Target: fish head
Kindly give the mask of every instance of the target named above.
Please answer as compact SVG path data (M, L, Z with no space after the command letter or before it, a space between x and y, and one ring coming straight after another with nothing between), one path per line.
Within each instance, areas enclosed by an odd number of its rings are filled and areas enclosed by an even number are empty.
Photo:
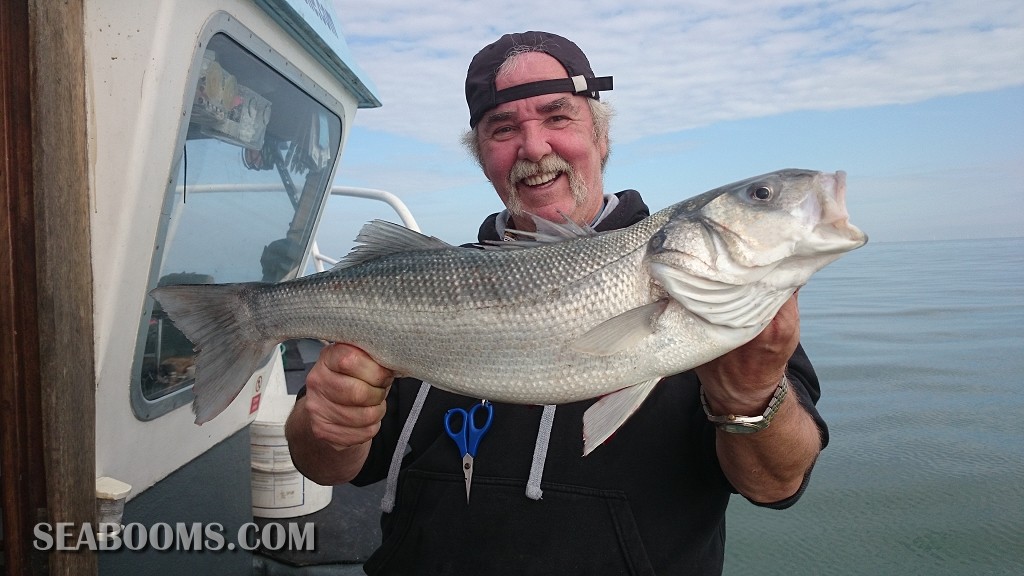
M850 222L845 205L845 172L827 173L807 170L787 169L744 180L715 189L670 208L673 212L664 226L653 235L648 246L647 262L655 283L693 311L702 310L701 316L711 322L733 326L757 326L766 323L782 303L814 273L846 252L866 244L867 236Z
M803 257L838 255L863 245L867 239L865 234L850 223L845 203L846 181L845 172L827 173L805 170L787 169L756 177L723 187L700 211L701 219L718 234L729 255L737 264L750 267L768 266L794 256Z
M677 212L660 232L652 251L670 259L673 251L688 259L697 261L711 274L748 276L743 271L771 267L790 258L821 258L825 260L816 270L846 252L866 244L867 236L850 222L845 203L845 172L826 173L808 170L786 169L747 179L715 189L678 205Z

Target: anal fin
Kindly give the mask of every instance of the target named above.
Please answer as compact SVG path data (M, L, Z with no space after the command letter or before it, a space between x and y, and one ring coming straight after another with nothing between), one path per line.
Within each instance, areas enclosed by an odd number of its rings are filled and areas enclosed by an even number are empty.
M644 401L661 379L656 378L617 391L602 398L585 412L583 417L584 457L610 437L637 409Z

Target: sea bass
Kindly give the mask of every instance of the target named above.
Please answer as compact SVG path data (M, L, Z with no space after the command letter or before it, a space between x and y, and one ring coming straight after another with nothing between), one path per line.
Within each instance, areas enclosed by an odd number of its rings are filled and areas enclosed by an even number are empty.
M489 250L454 246L391 223L375 221L364 226L355 249L332 270L276 284L256 283L166 286L151 291L177 327L197 346L194 412L199 425L225 410L263 359L284 339L307 338L349 343L364 350L381 365L455 393L498 402L545 405L602 397L584 416L585 455L603 442L637 409L661 378L694 368L750 341L768 324L785 301L819 269L868 241L865 234L849 223L845 203L845 174L787 169L733 183L670 206L627 228L600 233L568 223L547 225L531 240Z

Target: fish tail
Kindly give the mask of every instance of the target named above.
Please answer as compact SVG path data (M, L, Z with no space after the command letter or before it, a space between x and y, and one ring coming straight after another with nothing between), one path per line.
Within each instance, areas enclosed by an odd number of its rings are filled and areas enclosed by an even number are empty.
M150 293L159 303L177 328L193 343L196 357L193 411L196 424L203 424L218 415L232 402L261 363L279 342L265 340L255 325L245 305L245 294L254 288L254 284L180 285L156 288Z

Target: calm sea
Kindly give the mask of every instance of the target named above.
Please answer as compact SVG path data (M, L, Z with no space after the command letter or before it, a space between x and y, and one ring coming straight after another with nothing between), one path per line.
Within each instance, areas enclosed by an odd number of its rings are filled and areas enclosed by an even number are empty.
M818 406L830 427L832 441L819 459L806 495L795 507L785 511L759 509L735 497L728 515L726 575L1000 575L1024 575L1024 238L991 240L871 243L819 272L801 292L802 340L822 380L823 394Z

